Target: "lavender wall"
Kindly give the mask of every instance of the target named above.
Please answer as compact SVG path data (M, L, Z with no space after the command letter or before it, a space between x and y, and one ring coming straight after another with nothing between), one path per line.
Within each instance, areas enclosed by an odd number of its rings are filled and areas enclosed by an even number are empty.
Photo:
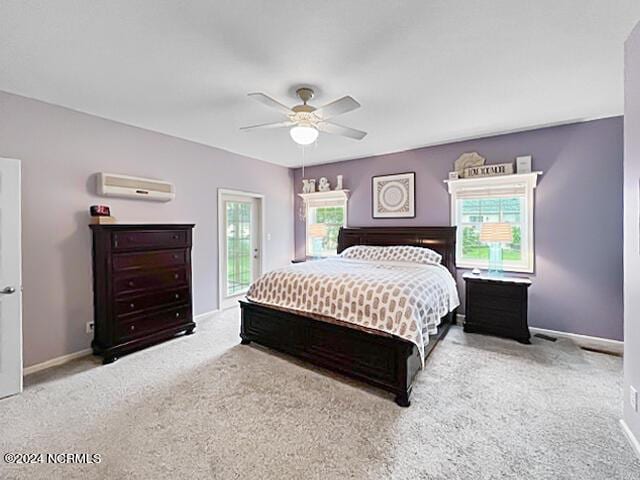
M267 244L266 258L268 268L288 264L293 247L292 196L292 175L288 169L164 135L136 128L29 99L0 92L0 156L22 159L24 328L24 359L27 366L89 347L91 336L85 333L85 322L92 320L91 249L87 210L90 204L107 203L120 222L195 222L193 257L194 308L197 315L217 308L218 247L217 242L217 188L224 187L266 194L266 231L272 235ZM94 195L92 174L101 171L159 178L175 182L177 194L176 200L165 204L134 200L101 198Z
M305 176L311 178L327 176L334 182L336 174L344 174L344 187L351 190L348 217L350 226L449 225L449 195L443 182L457 157L464 152L477 151L491 163L512 161L516 156L532 154L534 169L544 171L536 191L535 232L536 263L533 286L530 291L530 324L537 327L619 340L623 338L622 305L622 200L623 118L619 117L601 120L498 136L307 168ZM416 218L403 220L374 220L371 216L371 176L397 172L416 171ZM296 256L304 256L304 223L295 218ZM301 172L298 168L294 174L297 193L301 187Z
M640 415L632 409L629 400L629 388L631 384L640 391L640 236L638 228L638 219L640 215L639 189L640 169L640 24L638 24L626 43L625 52L625 137L624 170L624 295L625 341L624 373L625 377L624 402L624 420L637 439L640 440Z

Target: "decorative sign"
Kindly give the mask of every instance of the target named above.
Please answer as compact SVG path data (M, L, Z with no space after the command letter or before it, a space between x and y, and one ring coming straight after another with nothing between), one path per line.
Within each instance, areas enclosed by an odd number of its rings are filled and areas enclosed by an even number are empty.
M465 167L464 174L464 178L478 177L493 176L506 175L513 174L513 163L505 163L501 164L486 165L466 168Z
M532 166L532 158L529 154L529 156L520 156L516 157L516 170L518 174L526 173L530 173Z
M373 218L411 218L415 217L415 173L411 172L407 173L372 177L372 209Z

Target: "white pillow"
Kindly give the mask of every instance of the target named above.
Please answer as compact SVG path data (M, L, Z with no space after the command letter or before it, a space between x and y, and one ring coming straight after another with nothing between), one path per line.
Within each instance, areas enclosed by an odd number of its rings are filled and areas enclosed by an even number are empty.
M408 246L404 245L396 246L375 246L357 245L346 249L339 255L344 258L377 261L394 261L427 264L440 264L443 256L432 250L424 247Z

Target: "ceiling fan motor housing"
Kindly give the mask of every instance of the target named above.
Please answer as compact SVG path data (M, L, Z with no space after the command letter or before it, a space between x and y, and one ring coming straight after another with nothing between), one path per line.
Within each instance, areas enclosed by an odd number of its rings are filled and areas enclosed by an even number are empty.
M305 104L312 99L314 95L314 91L310 88L305 87L301 87L296 90L296 93L299 97Z

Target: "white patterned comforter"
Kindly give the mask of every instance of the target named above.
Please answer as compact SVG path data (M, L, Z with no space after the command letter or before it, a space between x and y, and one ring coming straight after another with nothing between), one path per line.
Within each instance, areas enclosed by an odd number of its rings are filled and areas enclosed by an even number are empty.
M429 334L435 334L441 318L459 305L456 283L451 274L444 266L435 264L426 265L397 262L377 262L340 258L334 258L297 264L265 273L252 284L247 295L248 300L271 306L327 317L390 334L415 343L424 362L424 349L429 340Z

